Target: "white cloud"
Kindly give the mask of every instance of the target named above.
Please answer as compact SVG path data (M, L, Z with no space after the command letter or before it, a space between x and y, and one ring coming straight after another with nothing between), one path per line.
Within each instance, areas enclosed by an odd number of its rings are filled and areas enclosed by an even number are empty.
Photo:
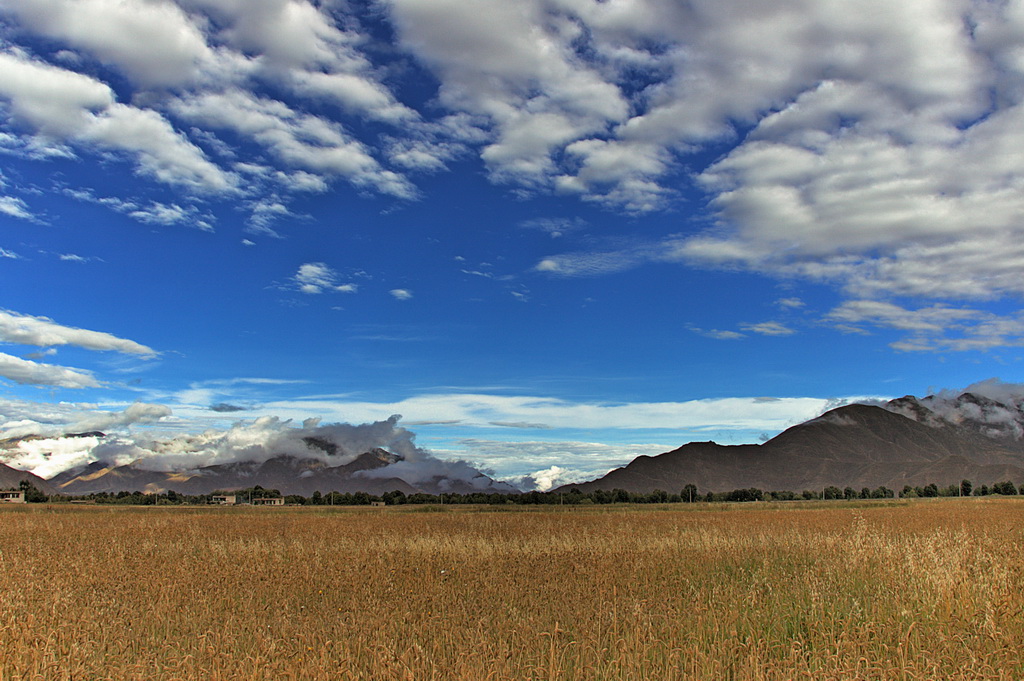
M333 420L370 421L380 418L381 413L395 413L415 422L458 422L464 426L499 429L494 423L543 424L552 428L591 430L604 429L701 429L769 431L781 429L816 416L827 409L855 399L837 401L817 398L785 398L768 401L757 398L726 398L680 402L626 403L578 402L548 397L460 394L429 394L391 402L360 402L346 399L322 400L267 401L260 406L261 412L291 418L303 418L312 412Z
M176 203L164 203L150 200L148 204L116 197L97 197L89 189L65 189L63 193L75 199L101 205L145 224L152 224L165 226L176 225L190 226L206 231L213 231L214 216L202 212L194 206L183 206Z
M894 349L907 352L926 351L982 351L1001 347L1024 346L1024 319L1021 315L1005 316L971 308L936 305L914 309L908 309L889 302L870 300L855 300L843 303L828 314L824 320L842 330L857 333L866 332L865 327L885 328L908 332L908 336L891 344Z
M5 196L0 196L0 213L12 217L31 221L36 219L29 209L25 201L17 197Z
M176 86L195 79L201 66L215 60L215 55L208 45L200 26L177 5L170 1L124 2L113 0L7 0L3 10L16 16L23 26L48 37L61 40L74 47L88 51L104 62L115 66L139 84L151 86Z
M582 277L606 275L629 270L661 257L660 250L657 246L644 244L616 250L603 251L581 251L549 256L543 259L533 268L537 271L563 277Z
M18 51L0 52L0 99L8 101L13 118L45 137L104 150L125 152L134 158L140 170L162 182L181 185L203 191L227 191L233 188L234 178L207 159L203 152L177 131L157 112L119 103L109 86L88 76L37 61Z
M292 215L283 192L325 192L334 178L346 178L357 190L412 200L418 192L405 173L442 171L450 161L476 151L495 182L510 183L519 194L558 192L633 214L672 206L693 177L708 196L717 222L709 229L639 245L554 255L541 259L535 270L562 276L601 275L667 259L710 267L741 267L774 276L830 283L855 300L902 298L981 301L1024 295L1024 225L1024 161L1017 151L1024 143L1024 14L1017 3L966 3L961 0L866 1L853 13L845 0L689 3L666 0L595 2L588 0L382 0L379 21L391 22L400 50L383 52L357 9L342 2L293 0L9 0L0 10L10 28L0 60L0 95L8 121L30 134L0 133L0 149L29 158L67 157L82 149L124 155L157 181L226 194L244 185L254 201L250 229L274 236L273 220ZM421 114L402 101L392 83L408 73L410 57L439 87ZM183 203L139 203L139 220L204 221ZM21 199L0 196L0 214L31 220L31 210ZM25 35L53 50L50 64L15 45ZM209 159L204 149L235 164L231 173ZM118 97L105 81L110 68L119 72ZM732 147L703 170L704 153ZM174 126L183 120L199 127L185 134Z
M334 291L346 293L353 293L358 290L358 286L352 283L338 284L338 274L324 263L318 262L316 263L306 263L300 266L293 279L299 291L308 294L317 294L327 291Z
M695 333L711 338L719 340L738 340L746 337L744 334L736 331L715 329L704 329L692 326L688 328Z
M300 112L279 101L260 97L238 89L183 97L171 105L178 115L195 122L231 130L252 139L266 148L280 161L288 166L324 175L344 177L354 185L402 198L414 198L416 189L401 175L383 168L372 156L368 147L345 133L341 125L324 118Z
M138 423L151 423L172 415L172 410L164 405L137 402L130 405L121 412L105 412L89 416L75 423L72 427L74 431L104 431L114 428L121 428Z
M345 108L372 118L395 123L418 119L418 113L397 102L392 93L381 84L374 81L362 74L346 73L325 73L318 71L294 70L289 74L291 84L296 92L309 96L326 97L339 103Z
M69 345L100 351L111 350L123 353L152 357L158 354L153 349L131 340L120 338L108 333L64 326L59 324L48 318L21 314L6 310L0 310L0 342L47 347Z
M766 322L742 324L740 326L743 330L762 335L771 336L785 336L794 334L795 331L778 322L772 321Z
M0 376L20 384L37 385L43 385L68 388L79 388L100 387L100 384L90 372L82 370L31 361L12 356L4 353L0 353Z
M783 309L799 309L805 307L804 301L796 297L789 297L787 298L783 298L775 301L775 305Z
M403 45L432 69L441 79L440 101L455 112L487 117L493 128L493 139L481 152L495 179L528 184L549 184L559 170L551 157L570 143L608 130L610 125L626 120L630 107L617 86L604 80L598 69L579 56L571 43L582 35L582 27L565 16L553 16L541 2L506 3L483 0L470 4L449 1L424 4L403 0L388 2Z
M406 289L394 289L388 292L396 299L401 301L410 300L413 296L412 292Z
M103 440L96 436L67 438L58 436L39 439L26 439L0 450L0 457L4 464L20 470L28 470L44 478L49 478L64 470L89 464L92 460L91 451Z
M525 221L519 224L525 229L538 230L548 233L553 238L563 237L565 234L581 230L586 226L586 222L581 218L577 217L575 218L538 218Z
M601 473L594 475L568 469L555 465L546 469L534 472L523 478L520 482L521 487L525 490L547 491L566 484L584 482L601 475Z

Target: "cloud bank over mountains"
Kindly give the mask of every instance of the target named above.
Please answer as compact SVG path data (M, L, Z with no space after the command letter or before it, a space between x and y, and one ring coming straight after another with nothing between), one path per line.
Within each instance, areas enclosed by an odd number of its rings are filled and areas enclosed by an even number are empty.
M314 417L301 422L264 415L223 427L175 434L159 428L161 421L173 420L172 410L163 405L136 403L119 412L96 411L88 415L68 404L53 410L46 427L27 416L40 417L40 409L26 404L19 423L16 403L0 405L7 421L1 434L8 439L0 453L3 463L47 477L96 462L112 465L132 464L139 469L157 471L192 471L205 466L244 462L261 463L281 455L320 461L332 467L349 463L363 453L380 447L400 456L402 460L364 474L370 477L398 477L414 485L441 478L473 484L481 482L480 471L525 490L547 490L559 485L596 478L640 455L654 456L684 443L613 445L581 441L512 441L478 438L461 440L457 449L428 450L416 445L414 432L399 425L401 416L361 424L323 423ZM987 436L1019 441L1024 435L1021 408L1024 403L1024 385L990 379L957 390L948 389L919 400L935 416L955 425L965 421L985 427ZM808 420L848 401L831 401L775 430ZM913 406L919 402L898 400L890 408L912 418L918 418ZM728 406L723 400L706 405L720 413ZM759 400L758 404L771 404L782 400ZM750 426L759 425L749 413Z

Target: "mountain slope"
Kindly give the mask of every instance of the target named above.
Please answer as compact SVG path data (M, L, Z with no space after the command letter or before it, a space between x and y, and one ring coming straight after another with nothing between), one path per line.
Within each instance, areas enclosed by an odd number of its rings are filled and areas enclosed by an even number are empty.
M283 494L312 495L315 491L348 493L363 492L378 495L397 490L407 494L469 491L508 492L512 488L481 475L482 480L474 479L475 486L462 481L442 478L411 484L397 476L380 475L379 471L402 461L401 457L380 448L361 454L347 464L332 466L320 459L281 455L259 462L240 462L208 466L185 472L164 472L144 470L136 465L111 466L96 462L79 471L69 471L54 477L52 481L61 493L76 495L104 492L133 491L150 493L171 490L185 494L206 494L219 490L229 490L260 486L267 489L277 489Z
M36 487L35 488L47 495L57 493L57 489L47 481L27 471L23 471L12 468L4 464L0 463L0 490L18 489L22 481L27 481Z
M950 484L966 478L980 485L1005 480L1024 480L1024 454L998 440L985 437L980 426L949 423L919 402L896 405L920 410L917 420L882 407L850 404L793 427L761 445L724 446L713 443L691 443L656 457L639 457L626 466L612 471L598 480L571 486L584 491L620 489L645 493L660 489L674 492L694 483L702 492L754 487L769 490L819 489L829 485L873 488L882 485L899 490L905 485Z

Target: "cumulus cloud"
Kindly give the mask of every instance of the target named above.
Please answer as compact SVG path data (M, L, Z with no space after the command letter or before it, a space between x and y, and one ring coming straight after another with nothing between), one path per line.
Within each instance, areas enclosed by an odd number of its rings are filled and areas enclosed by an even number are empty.
M132 464L141 469L159 471L188 471L211 465L248 462L259 463L282 455L322 461L332 467L349 463L362 453L381 448L397 455L400 459L379 469L359 472L366 477L400 478L412 484L431 483L443 490L455 484L483 490L493 488L494 482L469 463L457 458L443 460L416 446L413 432L398 425L401 416L396 415L384 420L356 425L345 423L322 424L317 418L306 419L299 425L269 415L225 428L167 438L149 436L143 433L100 436L36 438L16 442L0 451L0 457L10 465L48 477L67 469L98 461L110 465ZM80 421L79 427L97 426L102 422L112 426L159 419L170 414L168 409L159 405L137 404L118 414L96 415L93 420Z
M97 404L64 401L55 403L46 403L21 400L0 400L0 438L16 438L30 435L58 438L67 434L102 429L122 430L136 423L152 423L163 420L171 415L170 409L164 405L144 403L132 403L117 411L114 404L101 409Z
M5 465L21 470L27 470L44 478L49 478L65 470L87 465L93 461L92 451L105 440L101 436L67 437L56 436L26 439L19 441L0 450L0 459Z
M575 471L554 465L546 469L540 470L523 477L519 482L521 488L525 491L535 490L544 492L566 484L585 482L600 476L590 475L584 472Z
M96 55L101 61L115 66L138 83L149 86L169 86L180 85L196 78L203 64L214 61L216 56L199 27L180 7L171 2L118 2L114 0L89 0L74 2L66 0L12 0L5 3L5 10L15 16L24 27ZM64 57L62 61L78 61L76 54L73 60Z
M385 31L369 30L358 8L341 2L212 0L9 0L0 11L9 28L0 57L3 150L39 160L86 151L119 154L155 180L205 192L249 192L249 197L324 191L339 178L359 192L409 200L419 196L411 174L443 171L451 160L476 152L494 182L509 184L517 194L556 193L633 214L672 207L695 186L706 194L714 222L691 221L688 233L631 246L554 254L539 260L534 270L557 276L599 276L659 261L736 268L837 286L851 300L987 301L1024 295L1023 213L1024 67L1019 56L1024 17L1017 4L929 0L901 3L866 0L854 14L845 0L687 3L670 0L591 2L582 0L458 1L382 0L377 17ZM993 347L1001 337L1013 345L1012 320L978 318L986 329L967 331L955 347ZM293 217L286 196L254 203L250 228L272 236L274 220ZM136 219L158 223L196 221L187 204L139 202ZM407 74L438 87L420 112L401 100L397 79ZM0 213L29 220L33 211L18 197L0 197ZM573 224L537 221L533 228L566 235ZM396 35L397 49L377 50L382 32ZM916 336L903 342L904 349L931 344ZM35 55L17 42L43 45ZM231 159L231 171L213 159Z
M208 159L202 150L181 134L158 112L120 103L109 86L91 77L36 60L19 51L0 52L0 99L5 100L14 120L41 135L74 144L93 145L99 149L126 153L135 160L140 170L162 182L181 185L202 191L226 191L233 188L234 178Z
M592 480L628 463L640 455L654 456L675 448L679 444L611 444L580 441L537 441L511 442L487 439L463 439L458 442L458 453L493 470L495 475L514 484L524 491L546 491L561 485ZM522 470L531 471L524 475Z
M72 427L77 431L103 431L113 428L123 427L138 423L151 423L172 415L172 410L164 405L138 402L132 404L120 412L107 412L91 416L75 423Z
M414 198L417 192L412 184L401 174L383 168L373 156L369 147L347 134L339 123L296 110L281 101L260 97L239 88L216 93L203 93L182 97L172 105L176 114L194 122L225 129L247 136L263 146L275 157L287 166L329 176L342 176L357 187L363 187L401 198Z
M318 262L316 263L306 263L300 266L293 280L299 291L308 294L317 294L327 291L350 293L357 291L357 285L352 283L338 284L338 273L324 263Z
M990 378L970 385L962 389L943 389L909 404L904 399L888 405L888 409L933 426L947 424L980 427L984 435L998 439L1021 440L1024 436L1024 384L1005 382L997 378ZM919 411L918 405L926 407L928 412Z
M962 5L935 1L872 8L872 20L839 25L828 20L832 3L816 3L809 18L816 29L844 37L816 54L791 54L810 45L796 21L783 21L778 39L793 39L787 58L793 67L786 94L751 120L753 128L745 140L698 177L711 194L721 222L716 230L685 240L675 253L681 258L704 264L738 264L760 271L836 283L856 298L898 295L927 298L984 299L1024 292L1020 279L1012 275L1023 263L1019 243L1022 164L1008 152L1019 143L1022 109L1020 64L1008 57L1021 26L1020 12L1008 5ZM772 12L782 20L790 8L783 5ZM794 79L814 73L822 76L800 84Z

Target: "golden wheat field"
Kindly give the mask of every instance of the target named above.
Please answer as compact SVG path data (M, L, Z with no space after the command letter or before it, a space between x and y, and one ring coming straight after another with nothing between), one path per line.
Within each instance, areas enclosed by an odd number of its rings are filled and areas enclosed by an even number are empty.
M890 502L518 509L149 508L38 506L0 508L0 680L345 679L562 679L1021 679L1024 670L1024 500L988 498Z

